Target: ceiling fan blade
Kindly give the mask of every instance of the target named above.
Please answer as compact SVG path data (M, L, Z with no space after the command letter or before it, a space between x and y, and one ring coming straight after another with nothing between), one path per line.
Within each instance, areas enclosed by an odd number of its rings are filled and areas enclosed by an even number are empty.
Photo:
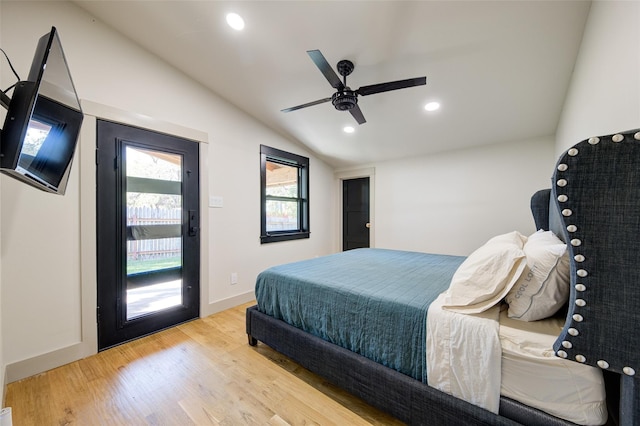
M426 77L420 77L416 78L383 83L360 87L356 92L358 95L365 96L378 93L394 90L412 87L426 84Z
M360 125L365 123L367 121L364 117L362 112L357 104L354 107L348 110Z
M343 90L344 86L340 79L320 51L321 50L310 50L306 52L325 77L334 89Z
M327 98L326 98L315 101L300 105L280 110L282 111L280 112L289 112L301 109L307 107L316 105L330 101L331 101L331 97Z

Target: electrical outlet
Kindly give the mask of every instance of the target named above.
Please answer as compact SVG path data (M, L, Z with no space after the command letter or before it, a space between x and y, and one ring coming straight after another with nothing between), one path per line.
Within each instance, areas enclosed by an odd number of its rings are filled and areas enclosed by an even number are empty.
M238 283L238 277L237 273L233 272L232 274L231 272L230 281L231 285L234 285Z

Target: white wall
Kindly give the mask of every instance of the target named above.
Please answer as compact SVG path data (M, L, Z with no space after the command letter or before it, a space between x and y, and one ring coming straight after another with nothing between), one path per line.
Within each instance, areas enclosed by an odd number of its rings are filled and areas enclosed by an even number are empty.
M640 1L596 1L592 3L582 42L556 136L556 153L558 157L569 147L591 136L602 135L640 128L640 26Z
M224 197L224 207L220 209L203 208L209 216L210 233L202 236L209 244L209 276L200 277L207 299L203 315L251 299L256 274L267 266L329 253L334 246L333 170L298 145L275 134L172 68L103 25L70 2L17 2L3 0L0 20L2 44L22 77L26 76L38 38L55 25L58 29L78 94L82 99L208 133L208 186L210 194ZM82 288L96 283L81 282L81 256L91 256L93 247L81 247L80 205L91 201L80 199L79 166L76 161L66 195L62 197L40 192L5 176L2 177L1 214L2 272L1 333L8 379L12 380L48 365L44 358L54 353L58 364L87 355L89 350L69 350L81 344L83 332L95 330L95 323L82 323ZM265 144L311 157L311 239L293 242L259 245L259 144ZM3 66L0 82L4 88L13 83L13 75ZM239 283L231 286L228 280L231 272L238 273ZM83 139L81 149L90 149L93 142ZM82 176L92 175L83 169Z
M548 188L555 158L553 152L553 137L447 152L426 157L376 164L375 180L376 188L375 219L375 235L377 247L400 249L459 255L467 255L495 235L516 230L528 235L536 230L529 208L531 195L539 189Z

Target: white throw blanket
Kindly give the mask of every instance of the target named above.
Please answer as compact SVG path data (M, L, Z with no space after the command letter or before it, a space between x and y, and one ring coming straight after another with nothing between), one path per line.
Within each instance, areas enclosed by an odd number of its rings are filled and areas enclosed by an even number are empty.
M499 336L499 322L500 306L495 306L481 314L461 314L442 309L446 292L442 294L430 305L427 316L427 376L429 385L444 392L486 409L497 414L499 409L501 378L501 346Z

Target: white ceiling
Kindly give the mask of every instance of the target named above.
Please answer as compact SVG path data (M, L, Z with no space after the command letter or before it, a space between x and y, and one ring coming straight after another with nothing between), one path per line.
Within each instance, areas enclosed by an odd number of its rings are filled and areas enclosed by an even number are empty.
M555 133L590 5L588 1L240 1L76 1L82 8L268 126L289 139L300 142L336 167L353 166L491 143L519 141ZM361 97L358 103L368 123L358 126L349 113L335 110L330 102L283 114L281 109L325 98L335 92L305 52L319 48L333 67L341 58L355 62L355 70L347 80L351 88L426 75L428 85ZM241 33L226 26L225 16L229 11L242 15L247 25ZM427 113L422 106L433 99L442 103L441 110ZM353 135L342 132L345 124L357 128Z

